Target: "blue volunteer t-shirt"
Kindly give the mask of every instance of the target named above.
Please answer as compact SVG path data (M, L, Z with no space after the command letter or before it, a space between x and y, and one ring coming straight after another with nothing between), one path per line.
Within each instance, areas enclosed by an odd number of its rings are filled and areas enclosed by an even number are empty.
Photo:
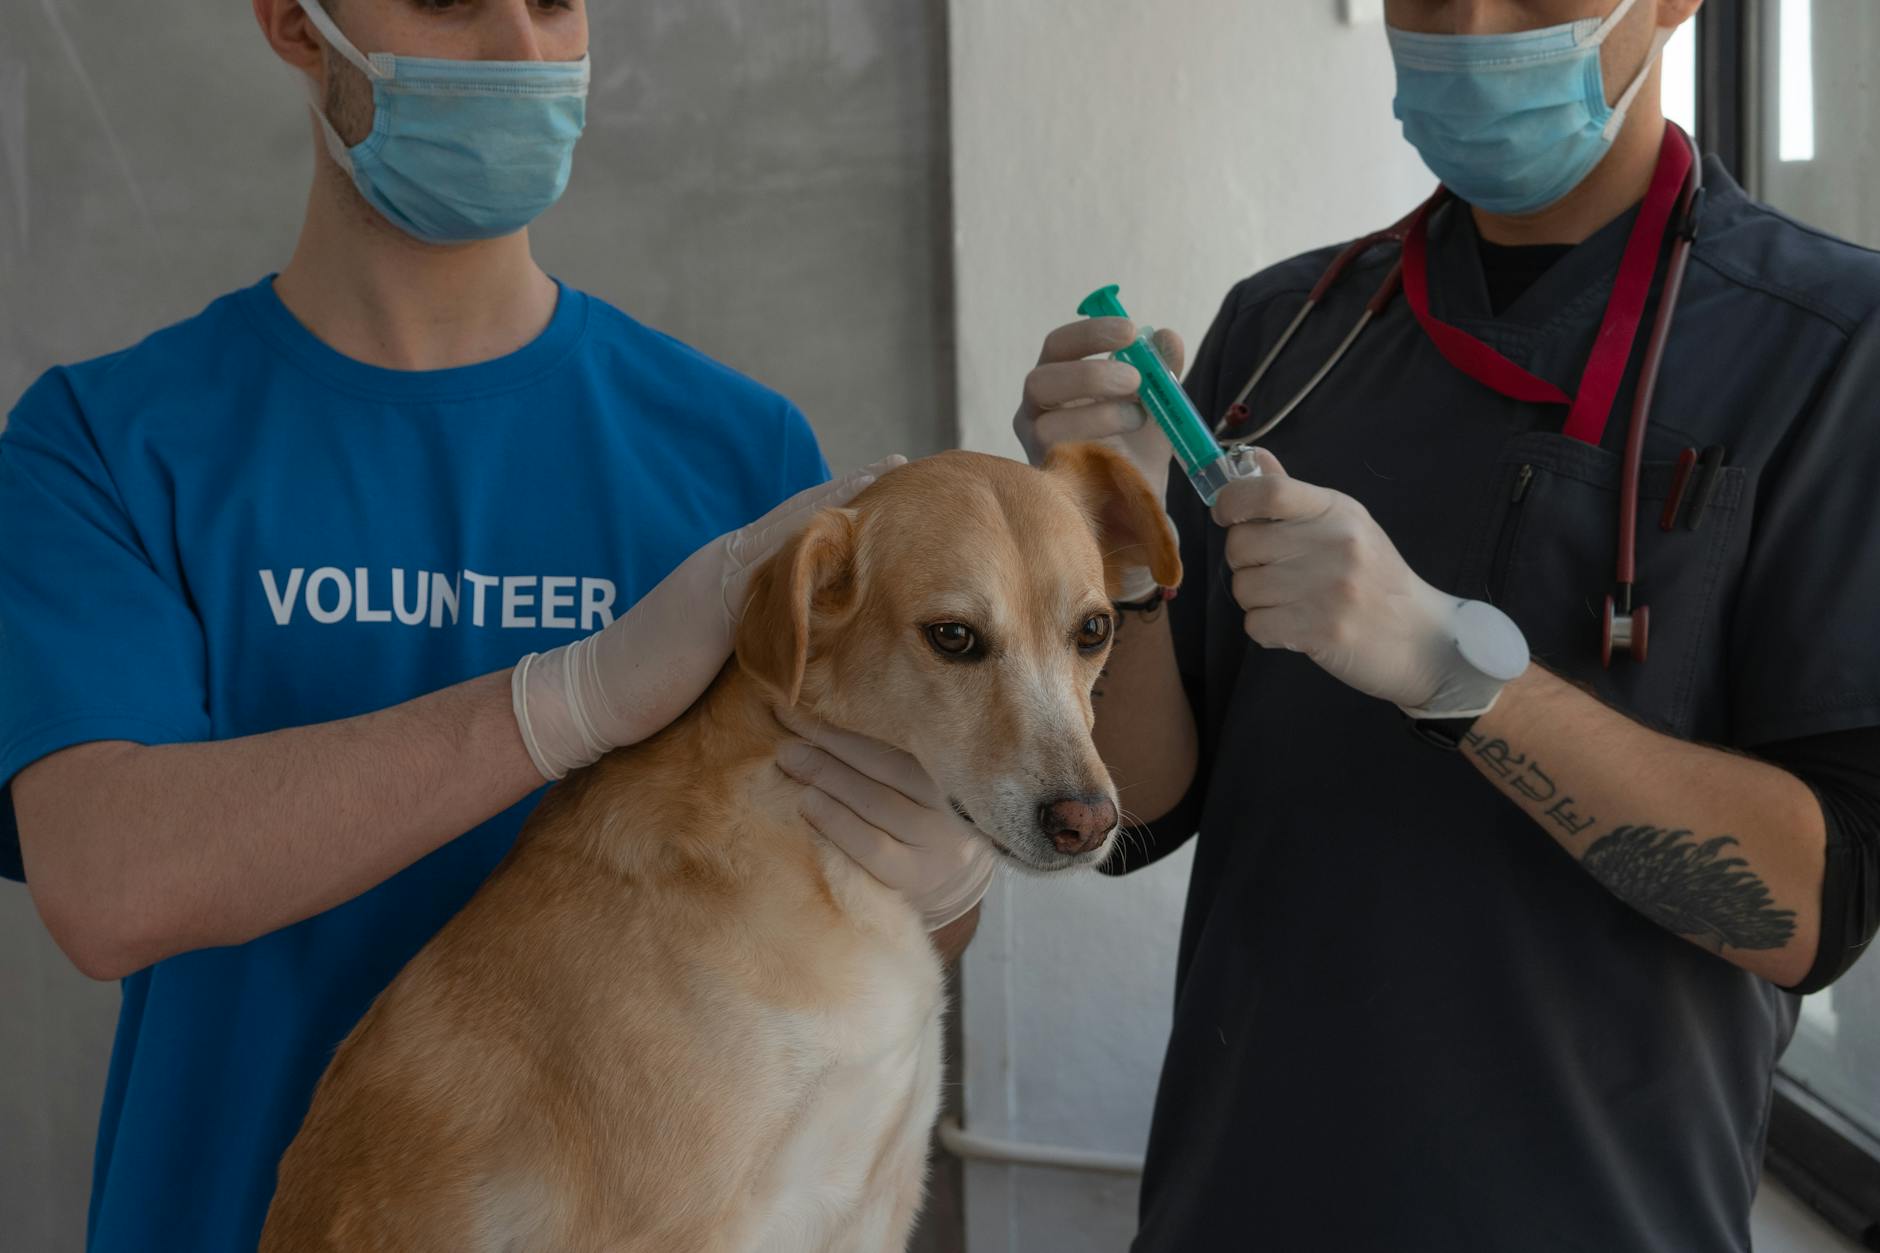
M596 300L563 286L551 325L524 349L489 363L436 372L399 372L363 365L324 346L279 303L270 280L218 300L198 316L107 358L47 372L22 398L0 440L0 784L43 755L83 741L127 740L150 744L219 740L362 715L494 670L607 625L696 548L828 475L810 428L789 402ZM280 1158L336 1045L401 967L464 904L510 847L535 796L345 906L242 946L184 954L127 978L99 1130L90 1218L92 1251L227 1253L255 1248ZM20 855L10 796L0 792L0 869L19 878Z

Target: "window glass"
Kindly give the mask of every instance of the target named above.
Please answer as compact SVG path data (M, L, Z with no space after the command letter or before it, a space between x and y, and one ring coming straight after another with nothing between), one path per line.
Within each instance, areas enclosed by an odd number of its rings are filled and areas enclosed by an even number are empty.
M1667 46L1663 55L1662 97L1665 115L1689 134L1698 135L1697 21L1687 21L1679 29Z
M1748 104L1752 133L1748 152L1760 198L1800 221L1870 247L1880 247L1880 56L1880 4L1870 0L1769 0L1752 8L1755 89ZM1805 1001L1795 1040L1780 1065L1783 1073L1834 1110L1880 1155L1880 959L1870 954L1834 987Z
M1867 957L1826 992L1805 999L1794 1040L1781 1062L1781 1072L1829 1106L1869 1140L1869 1147L1880 1153L1880 962Z
M1880 27L1880 4L1870 0L1770 0L1756 8L1758 68L1762 88L1754 105L1755 160L1760 198L1802 221L1871 247L1880 247Z

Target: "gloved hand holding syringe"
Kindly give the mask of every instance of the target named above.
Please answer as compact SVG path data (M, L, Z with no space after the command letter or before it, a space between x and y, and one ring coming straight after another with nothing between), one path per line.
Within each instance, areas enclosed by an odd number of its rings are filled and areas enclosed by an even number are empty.
M1259 477L1260 471L1246 446L1237 446L1231 453L1222 448L1154 344L1154 328L1141 327L1134 342L1113 355L1136 369L1141 377L1140 401L1143 407L1165 434L1185 475L1206 504L1212 508L1222 489L1233 479ZM1112 284L1091 294L1078 308L1083 317L1130 317L1118 297L1119 287Z
M1141 327L1134 341L1113 354L1141 374L1140 403L1165 434L1190 483L1228 533L1225 547L1235 596L1247 614L1248 632L1257 644L1300 651L1356 690L1391 701L1419 723L1474 719L1493 707L1503 687L1526 671L1529 653L1524 636L1507 614L1492 605L1447 594L1427 584L1407 565L1362 506L1336 492L1291 481L1275 459L1271 476L1264 474L1250 445L1223 450L1152 342L1155 331ZM1294 554L1276 582L1263 533L1281 522L1294 524L1289 541ZM1113 285L1093 293L1078 309L1086 317L1128 317ZM1349 598L1323 595L1323 588L1359 586L1368 593L1355 607ZM1267 633L1267 623L1286 624L1279 634ZM1334 649L1326 641L1340 639L1349 643Z

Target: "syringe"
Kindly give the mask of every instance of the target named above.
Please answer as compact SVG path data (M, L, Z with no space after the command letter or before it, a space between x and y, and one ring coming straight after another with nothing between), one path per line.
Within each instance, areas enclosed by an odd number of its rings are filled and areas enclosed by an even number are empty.
M1237 459L1223 450L1152 341L1154 331L1144 326L1133 343L1113 355L1136 368L1141 376L1140 400L1145 410L1162 427L1187 478L1210 508L1226 484L1237 478L1258 476L1258 468L1249 460ZM1130 317L1118 298L1119 286L1111 285L1092 293L1079 307L1079 314L1086 317Z

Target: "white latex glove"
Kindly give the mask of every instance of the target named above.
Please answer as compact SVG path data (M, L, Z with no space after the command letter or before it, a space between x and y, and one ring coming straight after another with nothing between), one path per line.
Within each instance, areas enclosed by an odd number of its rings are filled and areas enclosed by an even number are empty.
M937 784L912 756L872 739L829 727L808 727L784 713L783 722L805 739L782 744L775 760L784 773L806 786L800 810L807 821L881 883L902 893L921 914L927 930L936 931L966 915L981 900L992 880L998 856L990 841L954 814Z
M1047 337L1037 366L1026 376L1022 401L1013 426L1030 462L1041 467L1051 448L1063 443L1102 442L1127 455L1148 482L1158 501L1165 501L1172 450L1164 434L1137 400L1142 378L1134 367L1106 356L1133 343L1139 329L1127 318L1098 318L1077 321L1058 328ZM1141 601L1156 590L1156 582L1146 567L1125 572L1120 601ZM1180 336L1167 330L1156 333L1154 343L1174 374L1180 378L1186 354Z
M1519 630L1498 608L1439 592L1414 574L1365 508L1347 495L1290 478L1272 454L1257 450L1260 477L1235 480L1222 491L1213 518L1227 529L1226 550L1234 597L1245 613L1245 631L1260 646L1302 652L1350 687L1395 704L1415 719L1479 717L1494 705L1503 687L1526 670L1529 650Z
M594 763L612 749L635 743L662 730L708 688L732 653L734 629L747 599L749 574L822 509L843 506L883 473L906 460L897 455L798 494L750 525L718 538L693 554L625 614L603 630L573 644L523 658L512 674L512 701L519 728L532 760L546 779L559 780L569 772Z

